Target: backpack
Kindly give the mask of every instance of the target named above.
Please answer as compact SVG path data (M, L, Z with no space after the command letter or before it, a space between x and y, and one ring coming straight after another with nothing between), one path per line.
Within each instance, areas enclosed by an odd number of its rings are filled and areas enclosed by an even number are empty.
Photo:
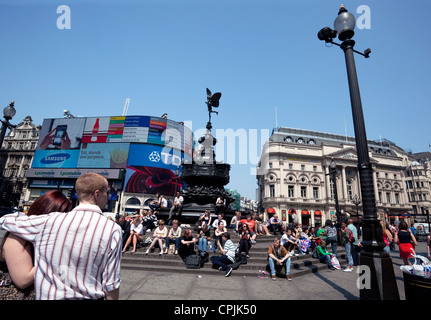
M193 269L199 269L201 266L201 257L198 255L194 254L186 257L185 264L186 264L186 268Z
M204 263L210 262L209 261L209 256L208 252L204 251L201 251L200 250L199 255L201 258L202 265Z
M349 239L349 243L353 244L355 241L356 240L353 234L352 230L348 229L350 232L349 237L348 241Z

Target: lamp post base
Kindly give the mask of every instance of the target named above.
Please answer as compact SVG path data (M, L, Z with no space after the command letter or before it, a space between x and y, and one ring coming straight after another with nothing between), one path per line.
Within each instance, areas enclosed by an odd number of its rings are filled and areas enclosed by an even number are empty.
M395 276L392 260L388 253L384 252L365 252L360 253L360 263L361 267L364 272L358 280L358 286L360 290L360 300L400 300L400 298ZM363 282L359 281L363 278Z

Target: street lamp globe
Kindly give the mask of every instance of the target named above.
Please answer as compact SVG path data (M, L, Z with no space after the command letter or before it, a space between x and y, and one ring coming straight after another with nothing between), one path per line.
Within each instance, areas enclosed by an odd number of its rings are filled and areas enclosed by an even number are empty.
M330 167L332 170L336 169L336 164L333 158L330 163Z
M337 31L339 40L344 41L350 39L354 36L355 20L355 19L354 15L350 13L345 9L344 5L341 5L340 8L338 15L334 22L334 29Z
M12 101L8 106L4 108L3 113L4 113L4 117L6 120L10 120L15 116L16 112L15 108L14 107L14 101Z

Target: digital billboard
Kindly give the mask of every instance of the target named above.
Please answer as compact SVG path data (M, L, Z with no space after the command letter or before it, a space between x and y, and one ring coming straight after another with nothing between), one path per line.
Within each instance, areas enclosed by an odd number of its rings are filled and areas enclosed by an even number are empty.
M159 167L172 170L181 165L181 159L186 155L190 160L192 153L192 133L190 129L181 124L171 120L148 116L107 116L103 117L87 117L52 119L44 119L32 167L37 168L126 168L128 159L130 165ZM151 150L159 153L162 162L152 162L140 152ZM141 151L129 154L129 147ZM159 149L145 148L148 144Z
M76 168L79 154L80 150L36 150L33 160L32 167L35 168Z
M83 143L81 147L77 164L77 168L124 168L127 166L127 162L129 150L129 143Z
M181 162L191 160L190 156L178 150L166 147L151 145L142 145L130 144L128 163L126 175L124 191L136 193L148 193L152 194L159 193L164 195L173 196L175 191L180 189L183 183L181 179L174 174L177 169L181 171Z
M43 122L38 143L36 150L60 150L79 149L81 144L82 136L86 118L75 118L71 119L45 119Z

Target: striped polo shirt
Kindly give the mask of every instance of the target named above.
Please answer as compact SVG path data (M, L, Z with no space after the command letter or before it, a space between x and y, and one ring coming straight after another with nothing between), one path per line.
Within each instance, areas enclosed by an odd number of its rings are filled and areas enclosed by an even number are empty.
M119 288L121 277L120 272L122 231L119 225L103 216L102 212L98 206L87 204L81 204L68 213L53 213L36 216L28 216L23 213L16 213L4 216L0 220L0 227L33 243L34 249L36 299L47 300L72 299L99 299L105 297L105 292L112 291Z

